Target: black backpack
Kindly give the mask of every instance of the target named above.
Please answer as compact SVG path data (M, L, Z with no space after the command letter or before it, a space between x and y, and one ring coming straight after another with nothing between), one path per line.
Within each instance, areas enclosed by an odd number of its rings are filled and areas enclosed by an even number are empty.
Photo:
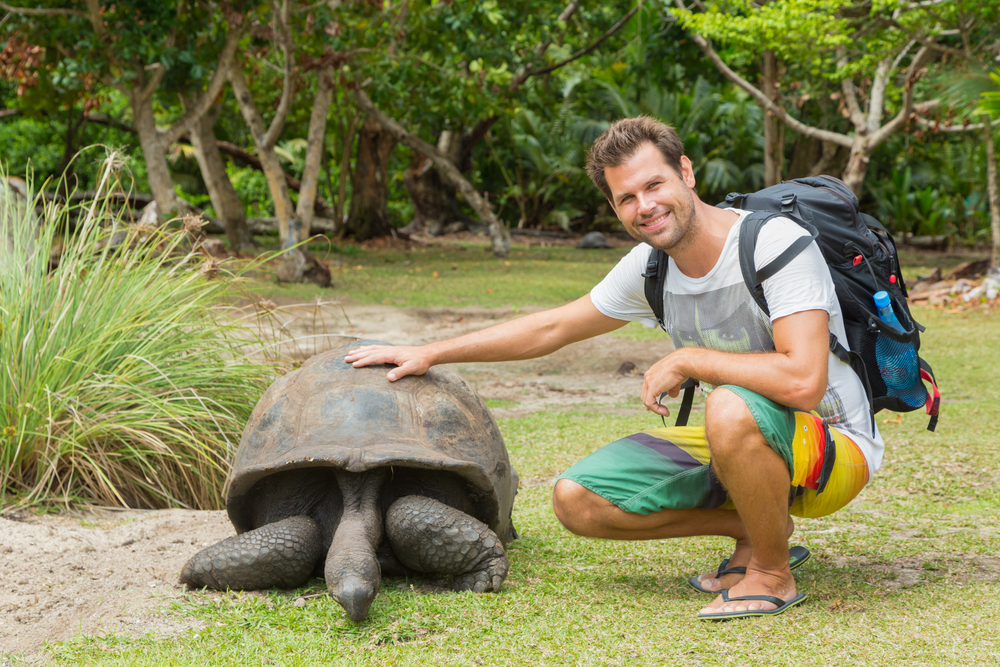
M765 314L769 314L761 283L786 265L815 239L830 269L843 316L849 351L830 333L830 350L842 361L852 366L864 384L872 411L873 426L875 413L883 409L906 413L922 406L906 404L887 388L876 358L877 340L883 336L899 343L911 343L919 352L921 326L911 316L906 300L906 290L897 260L895 244L887 230L874 218L859 211L857 196L841 181L828 175L791 180L750 194L730 193L719 208L737 207L751 212L743 222L740 232L739 259L744 280L757 304ZM761 228L774 217L788 217L811 233L801 237L769 264L758 271L754 262L754 251ZM663 317L663 295L668 261L665 251L653 249L650 254L645 273L645 295L661 328L666 329ZM921 379L932 384L924 405L930 417L928 430L934 431L938 419L940 396L930 364L917 356ZM887 291L903 332L881 321L872 297L879 290ZM681 387L685 390L676 425L686 425L697 381L689 380Z

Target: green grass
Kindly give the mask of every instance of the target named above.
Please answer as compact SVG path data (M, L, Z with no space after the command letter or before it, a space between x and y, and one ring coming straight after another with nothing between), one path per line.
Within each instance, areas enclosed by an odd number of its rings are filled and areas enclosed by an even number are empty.
M617 437L660 423L641 410L552 410L501 420L501 428L522 481L513 516L521 537L510 546L511 572L500 595L426 593L422 581L388 580L365 623L353 626L330 598L322 594L300 609L291 603L297 595L323 592L322 581L300 591L254 595L189 593L171 613L196 619L203 627L167 638L81 637L49 647L55 664L76 665L526 665L984 665L1000 663L1000 457L996 454L1000 436L1000 319L994 314L952 314L915 307L914 314L926 327L922 351L935 368L944 397L938 433L928 433L923 413L908 413L896 424L892 412L877 415L887 446L885 464L857 500L829 518L799 521L793 542L809 546L815 557L795 574L810 601L780 617L716 624L695 621L697 610L710 599L689 589L683 581L695 572L712 570L730 546L724 538L703 538L635 543L588 540L572 536L558 525L549 505L553 477L571 463ZM646 334L633 326L622 330L622 335Z
M60 240L58 232L66 227L70 210L49 203L40 227L26 215L10 215L7 206L0 209L0 356L0 508L6 503L91 503L139 508L175 507L212 508L221 505L230 457L255 401L276 373L274 368L248 356L246 348L261 346L250 331L216 309L229 287L217 263L199 253L187 231L133 226L115 238L112 223L120 217L105 200L79 213L74 233ZM101 190L111 190L113 158L108 158ZM50 269L50 254L59 242L63 243L57 268Z
M326 289L308 284L275 284L269 281L262 281L248 288L270 298L279 297L304 301L336 295L349 295L354 302L418 307L439 306L458 308L469 306L490 308L536 306L557 306L585 295L626 253L627 249L581 250L571 247L546 247L513 245L507 260L495 259L485 246L459 245L417 247L407 250L365 250L350 245L348 255L337 251L338 247L312 244L309 249L325 261L341 264L332 268L332 287Z

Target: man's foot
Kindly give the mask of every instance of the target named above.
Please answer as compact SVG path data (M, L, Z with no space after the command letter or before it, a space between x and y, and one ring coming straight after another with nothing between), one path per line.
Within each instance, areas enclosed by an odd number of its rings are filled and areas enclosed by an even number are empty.
M689 585L700 592L707 593L721 592L731 586L726 585L726 579L732 580L732 586L741 581L746 572L746 567L734 565L731 559L724 559L715 573L705 574L692 577L688 580ZM811 558L811 552L803 546L796 546L789 549L789 570L795 570ZM723 588L717 588L719 582L722 582Z
M750 569L743 580L735 585L699 612L698 618L709 619L713 617L726 618L737 618L758 615L770 615L765 612L781 612L790 606L797 605L805 599L805 595L798 595L794 580L789 570L782 573L767 573ZM779 606L778 602L786 603ZM760 597L766 599L753 599ZM773 600L765 598L777 598Z
M697 590L704 592L719 592L730 588L744 579L746 567L749 563L752 555L752 548L748 538L737 539L735 548L731 557L723 561L722 566L714 572L705 573L689 580L689 584ZM794 531L794 522L792 517L788 515L787 536L790 538ZM719 576L719 572L726 570L733 570L738 568L742 570ZM805 557L793 567L800 565L809 558L807 549ZM790 553L790 562L795 560L794 555Z
M723 560L718 569L713 572L702 574L688 581L690 585L698 590L705 592L720 592L737 584L744 578L746 570L752 555L752 548L748 540L738 540L733 553L728 559ZM719 574L728 570L728 574Z

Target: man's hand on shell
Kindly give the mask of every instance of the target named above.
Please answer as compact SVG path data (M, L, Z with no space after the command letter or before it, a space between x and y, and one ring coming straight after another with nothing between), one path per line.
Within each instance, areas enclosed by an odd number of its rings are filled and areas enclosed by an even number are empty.
M408 375L424 375L431 366L428 356L420 347L368 345L349 351L345 358L345 362L352 364L355 368L379 364L393 364L397 367L388 372L387 377L390 383Z

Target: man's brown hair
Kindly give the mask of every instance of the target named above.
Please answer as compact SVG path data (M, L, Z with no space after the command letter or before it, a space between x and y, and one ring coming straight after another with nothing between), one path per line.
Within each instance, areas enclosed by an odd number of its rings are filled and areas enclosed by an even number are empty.
M605 169L620 166L635 154L644 143L652 143L661 153L666 163L680 175L683 146L676 132L669 126L648 116L616 120L606 131L599 136L588 153L586 167L591 180L605 195L611 201L612 195L605 176Z

